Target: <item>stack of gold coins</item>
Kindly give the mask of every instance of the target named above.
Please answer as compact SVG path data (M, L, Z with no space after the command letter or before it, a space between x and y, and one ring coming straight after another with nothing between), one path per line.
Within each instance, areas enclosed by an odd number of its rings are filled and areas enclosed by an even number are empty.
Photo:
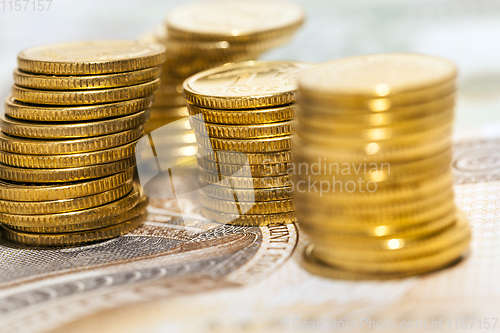
M163 43L167 48L167 56L161 80L161 86L155 95L155 101L151 110L151 118L145 128L148 133L172 121L188 115L182 95L182 82L188 77L202 71L228 63L257 59L264 52L288 42L304 21L305 15L301 7L289 2L269 0L234 1L222 0L189 3L175 8L168 15L164 25L157 27L154 31L143 36L144 39ZM181 131L173 140L180 143L171 147L154 142L156 149L163 150L164 155L173 149L180 152L196 154L196 150L190 147L196 146L189 132ZM175 134L173 133L164 139L168 142Z
M295 173L294 192L300 229L307 234L311 242L305 251L303 263L309 271L323 276L348 279L388 279L424 273L444 267L458 261L469 248L470 231L466 217L455 207L451 169L452 149L451 141L456 70L453 64L444 59L414 54L381 54L349 58L330 62L304 72L299 79L299 106L293 151L297 169Z
M3 225L3 234L8 240L31 245L55 246L76 245L115 237L135 229L145 221L147 200L134 180L136 142L144 135L144 124L148 119L154 92L158 87L165 50L164 45L133 41L90 41L39 46L22 51L18 56L18 67L14 72L15 84L5 102L5 113L0 120L0 221Z
M295 96L297 76L300 70L311 67L311 64L298 62L279 62L249 61L219 67L205 71L191 77L184 82L184 91L196 136L199 147L199 166L201 183L205 186L202 190L204 194L200 200L204 215L208 218L218 222L245 225L265 225L275 223L293 222L295 218L288 171L292 161L291 150L291 124L295 111ZM237 205L233 205L235 198Z

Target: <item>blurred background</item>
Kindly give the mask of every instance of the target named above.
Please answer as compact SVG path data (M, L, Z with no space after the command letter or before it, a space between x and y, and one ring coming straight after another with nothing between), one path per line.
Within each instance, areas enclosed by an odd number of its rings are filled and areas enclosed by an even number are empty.
M460 69L456 127L460 130L472 129L482 126L482 131L488 131L488 126L500 121L500 1L491 0L293 0L305 8L308 16L305 24L291 43L264 55L263 59L297 60L319 62L355 55L385 52L417 52L446 57L454 61ZM52 0L51 4L45 0L44 11L33 11L31 4L26 11L11 10L8 1L0 2L0 97L8 96L12 80L12 72L16 65L16 55L22 49L40 44L75 40L96 39L133 39L161 23L169 10L186 1L174 0ZM18 0L24 9L25 3Z

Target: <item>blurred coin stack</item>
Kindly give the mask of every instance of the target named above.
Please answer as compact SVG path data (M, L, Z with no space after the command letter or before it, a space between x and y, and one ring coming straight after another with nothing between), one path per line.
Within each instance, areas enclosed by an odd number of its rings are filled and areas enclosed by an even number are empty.
M304 21L304 13L301 7L289 2L269 0L234 1L222 0L189 3L178 7L169 12L164 25L159 26L152 32L146 34L141 38L162 43L167 47L167 57L163 69L160 88L155 94L155 99L151 112L151 120L144 126L147 133L187 115L186 104L182 94L182 82L188 77L202 71L228 63L257 59L260 54L289 41ZM196 143L190 130L174 130L161 141L176 143L154 142L156 150L163 149L163 155L169 154L182 160L183 157L196 155Z
M291 150L291 124L295 111L295 93L297 76L300 70L311 67L311 64L298 62L278 62L251 61L222 66L196 74L184 82L184 90L193 127L199 147L199 168L203 194L200 200L203 212L206 217L217 222L244 225L264 225L291 222L295 220L288 170L292 161Z
M134 181L136 143L143 135L154 93L158 88L165 50L164 45L135 41L90 41L39 46L22 51L18 56L18 67L14 72L14 84L11 95L5 100L5 113L0 120L0 221L3 225L2 233L6 239L27 245L58 246L76 245L115 237L131 231L141 225L146 217L147 199Z
M428 272L447 266L459 260L469 248L470 231L466 217L455 207L451 169L452 151L452 130L456 69L454 65L443 59L413 54L380 54L343 59L320 65L301 74L299 81L299 106L293 151L296 164L309 166L296 171L294 196L296 201L298 222L301 229L309 237L311 244L306 248L303 264L309 271L327 277L349 279L382 279L395 278Z

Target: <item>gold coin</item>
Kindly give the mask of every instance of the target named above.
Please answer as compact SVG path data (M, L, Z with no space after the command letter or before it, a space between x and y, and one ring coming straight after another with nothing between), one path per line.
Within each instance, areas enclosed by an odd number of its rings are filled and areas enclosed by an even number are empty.
M5 213L0 213L0 221L9 228L26 232L41 233L52 233L71 232L101 228L118 223L117 216L130 210L138 204L141 196L139 189L134 189L124 197L117 200L97 207L76 211L61 213L38 215L20 215Z
M190 115L198 117L209 123L240 125L264 124L280 122L292 120L298 107L294 104L275 108L245 110L217 110L202 108L188 103L188 108Z
M315 256L313 243L305 247L303 258L300 262L302 267L303 267L309 272L313 274L327 278L345 280L361 281L368 280L379 280L400 279L406 277L434 271L454 264L462 260L466 255L465 250L458 248L453 250L448 253L430 257L429 264L434 262L434 266L430 265L424 269L420 269L392 272L365 273L349 271L336 266L332 266L324 263ZM459 253L455 260L446 260L446 256L457 252Z
M181 39L169 38L166 36L160 37L157 33L156 38L161 40L168 47L167 59L169 56L178 60L183 60L187 57L199 58L200 53L210 58L219 57L229 58L234 54L259 54L276 47L288 43L293 37L293 33L288 33L276 38L253 41L243 43L224 40L204 41L196 41L189 39ZM164 30L163 34L167 33L164 26L157 27Z
M50 201L29 202L25 201L21 202L0 200L0 211L5 213L14 214L34 215L35 214L50 214L74 211L86 209L103 205L122 198L132 190L132 179L129 179L126 183L110 190L89 196L75 198Z
M250 215L275 214L294 211L295 209L292 199L281 200L277 201L253 202L239 202L235 203L234 197L232 201L228 201L214 198L203 195L200 198L200 202L203 207L216 211L226 213L231 213L236 214L239 210L244 215Z
M336 139L345 138L365 140L402 140L406 137L415 134L420 133L447 125L454 121L454 110L452 109L442 110L429 116L419 118L415 118L405 123L400 123L395 126L379 126L367 127L363 125L360 128L359 124L335 122L326 122L324 118L307 116L306 118L298 117L297 126L301 132L318 137L324 137L333 132Z
M193 129L199 133L213 137L218 138L241 139L264 138L272 138L280 136L291 135L292 133L292 125L290 121L269 124L247 125L230 125L212 124L197 120L192 116L191 123Z
M161 67L155 67L151 68L129 72L112 74L85 76L58 76L34 74L27 73L15 68L14 73L14 83L18 86L32 89L47 90L78 90L97 89L112 88L135 85L147 82L152 81L159 77L161 73Z
M215 109L249 109L280 106L296 102L297 76L300 70L312 67L312 64L300 62L256 61L248 61L219 67L196 74L186 80L183 85L185 97L188 102L198 106Z
M15 119L8 117L0 117L0 126L2 131L10 135L27 138L54 139L92 137L125 131L139 126L145 123L149 117L149 110L144 110L137 113L118 118L108 119L84 123L53 124L51 123L37 123Z
M360 203L348 205L335 202L317 194L313 195L307 195L310 193L297 193L295 196L297 202L296 206L302 210L307 211L312 209L321 212L331 214L333 216L337 215L358 216L375 215L380 217L389 214L405 214L416 213L437 206L454 201L453 188L446 189L437 193L433 193L426 197L409 198L408 200L399 202L379 202L371 204Z
M284 175L286 174L290 167L289 163L278 164L250 165L246 166L242 165L228 164L219 163L200 157L197 160L201 170L205 170L206 172L217 173L223 176L230 176L237 177L241 176L246 177L250 176L257 177L264 177Z
M294 223L296 221L294 212L288 212L276 214L250 215L229 214L211 210L203 207L201 207L202 213L207 219L220 223L242 226L264 226L274 224Z
M291 135L269 138L253 139L243 140L229 139L213 138L196 132L196 139L199 145L202 145L206 147L211 147L215 150L219 151L219 150L233 152L258 153L275 152L290 150L291 148Z
M417 92L452 82L456 77L457 73L455 65L447 60L440 58L416 54L388 53L380 54L366 55L346 58L322 64L303 72L299 83L301 94L317 98L332 100L350 97L367 99L376 98L389 98L402 96L403 94Z
M133 177L134 169L128 169L127 171L119 173L93 180L87 181L82 181L66 184L49 185L41 184L30 184L16 183L5 181L0 181L0 199L11 201L23 201L27 202L36 201L49 201L69 199L90 196L110 190L124 184Z
M450 113L450 119L442 122L429 123L425 124L416 130L406 130L398 126L368 129L344 129L346 130L334 129L326 130L324 129L307 127L299 123L294 123L294 129L298 137L308 142L316 142L322 145L328 145L333 148L340 147L354 147L365 146L370 143L375 143L384 147L406 146L425 143L445 136L450 137L449 132L452 127L452 114ZM369 150L364 152L369 155Z
M8 135L0 132L0 150L19 154L32 155L47 155L72 154L102 150L124 145L140 138L144 135L143 125L133 129L122 132L96 137L72 140L54 140L28 139L20 138Z
M237 198L238 202L250 202L273 201L283 200L292 198L292 187L287 187L263 189L252 189L248 190L242 189L234 189L205 183L205 186L200 189L204 194L217 199L226 200L233 200Z
M416 255L412 257L397 259L390 259L386 261L374 261L369 259L366 261L358 262L350 260L342 260L334 259L327 254L321 253L315 244L315 254L319 259L328 264L352 271L373 273L374 272L392 272L414 270L424 270L430 267L434 269L444 266L449 263L454 261L469 249L470 237L470 228L467 226L456 233L461 237L455 237L447 242L442 242L440 249L434 252L428 252L422 251L420 255ZM393 254L393 251L387 251Z
M386 126L411 123L414 119L418 119L433 115L444 110L452 109L455 105L455 92L442 98L419 104L415 104L397 108L391 108L385 111L379 111L371 109L349 109L337 108L322 104L308 104L300 100L300 106L296 112L301 121L312 126L319 124L318 126L324 125L325 121L327 123L337 122L344 127L354 126L368 128L379 126Z
M220 0L207 3L199 2L187 4L177 7L167 15L166 24L169 36L173 39L204 41L227 41L250 42L258 40L271 40L293 32L301 26L305 18L305 13L300 6L290 3L285 3L278 1L257 0L249 2L236 2L224 0Z
M138 140L118 147L101 150L76 154L62 155L31 155L17 154L1 151L0 152L0 164L8 165L14 167L34 169L54 169L80 167L95 165L109 163L125 159L131 157L135 157L136 147Z
M332 214L310 209L306 210L302 207L297 211L297 215L304 225L308 225L311 227L327 229L331 226L332 229L344 227L346 228L367 225L367 226L380 225L392 225L397 226L422 224L429 220L436 219L445 214L455 209L454 203L450 200L439 206L434 206L425 211L394 213L387 212L378 216L368 214L362 215Z
M107 89L91 90L67 91L55 91L28 89L13 85L12 90L12 96L16 99L25 103L51 105L92 105L142 98L152 94L156 91L160 83L159 78L152 81L131 86Z
M135 157L131 157L126 159L110 163L82 167L58 169L28 169L12 167L6 165L0 164L0 179L21 183L57 183L70 182L104 177L113 174L123 172L136 165Z
M199 175L200 181L206 183L212 184L225 187L238 188L242 188L246 189L251 188L270 188L279 187L290 186L290 176L286 175L269 177L258 178L236 177L232 177L222 176L222 180L217 173L210 173L200 169Z
M410 144L397 144L395 145L370 142L356 146L350 146L346 143L342 148L330 144L326 145L315 142L308 142L299 138L297 135L292 138L293 151L296 155L300 154L300 158L315 162L321 159L325 162L330 163L334 163L340 161L343 163L403 163L406 161L415 161L421 159L426 158L450 148L452 146L451 133L452 131L451 126L443 131L446 131L438 136L433 136L424 142L417 142Z
M150 107L154 97L152 96L147 96L143 98L99 105L83 106L50 106L32 105L15 100L11 95L5 99L5 114L10 117L23 120L46 122L78 122L83 121L117 117L130 115L146 109Z
M347 239L363 237L367 239L384 239L412 237L416 235L429 235L435 233L444 228L456 222L456 211L453 210L439 217L419 224L411 225L412 224L403 225L392 225L384 224L368 226L352 225L347 228L328 225L328 228L319 228L317 224L313 226L305 223L299 218L300 229L306 234L319 234L333 241L336 239Z
M453 242L457 239L463 237L466 229L467 220L463 218L461 213L455 210L455 219L447 226L430 235L414 234L401 237L397 234L390 237L379 238L355 237L330 237L325 234L317 232L310 233L309 237L319 251L323 253L329 252L332 257L341 260L365 261L365 259L379 261L392 260L396 260L406 257L422 256L422 252L429 253L438 251L444 247L448 247L444 243L449 242ZM429 221L438 221L432 219Z
M18 66L23 72L59 75L84 75L117 73L134 71L159 66L165 61L165 47L157 43L149 43L141 41L105 40L101 41L91 41L53 44L34 47L21 51L18 55Z
M348 181L361 182L371 182L379 184L389 185L393 182L395 184L405 181L414 181L420 178L426 177L434 173L449 167L452 161L453 152L450 146L449 148L432 156L405 163L391 163L379 164L361 163L357 164L349 163L333 163L323 158L319 158L315 160L311 160L303 157L300 153L296 153L294 159L294 164L289 166L288 170L290 174L297 174L297 179L306 178L312 181L335 181L339 180L344 183Z
M228 164L244 165L244 164L248 163L251 165L288 163L292 161L292 155L291 151L286 151L270 153L241 153L218 151L214 151L199 145L198 150L200 155L207 159L221 163Z
M395 203L410 200L414 200L418 198L424 198L438 191L443 191L453 187L453 176L450 169L440 175L441 176L430 179L425 179L409 183L404 183L397 186L387 186L382 190L375 188L370 188L370 191L361 192L356 190L351 186L358 186L355 184L350 184L346 187L341 191L331 191L323 190L321 196L326 200L331 200L340 204L370 204L372 203L379 204L383 202L389 202L393 201ZM311 193L320 193L319 182L308 184L305 189L300 185L296 187L297 196L307 195ZM293 186L294 184L291 180L286 186ZM297 179L293 179L296 185L298 184Z
M147 220L147 212L128 221L100 229L89 230L82 232L65 233L57 234L42 234L28 233L12 230L4 226L2 230L5 239L9 241L30 246L76 246L114 238L128 233L138 228Z

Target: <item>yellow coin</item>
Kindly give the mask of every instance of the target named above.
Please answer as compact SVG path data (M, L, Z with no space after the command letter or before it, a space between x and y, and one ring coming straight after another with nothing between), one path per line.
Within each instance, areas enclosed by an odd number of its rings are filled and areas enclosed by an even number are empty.
M209 123L241 125L264 124L293 120L297 109L295 104L274 108L257 109L247 110L218 110L202 108L188 103L188 108L190 115L197 117Z
M233 200L237 197L238 202L250 202L273 201L283 200L292 198L292 187L287 187L263 189L234 189L215 185L207 186L206 185L211 185L206 183L201 190L204 194L217 199L226 200Z
M199 174L199 178L201 182L225 187L236 188L251 189L270 188L279 187L290 186L291 181L291 177L288 175L265 177L260 178L252 177L254 178L242 177L232 177L222 176L222 180L217 173L209 173L204 170L200 170Z
M242 153L219 151L214 151L203 146L199 146L198 149L200 155L207 159L221 163L230 164L243 165L247 163L251 165L288 163L292 161L292 155L291 151L285 151L269 153L264 152L260 153Z
M140 138L144 135L144 124L134 129L97 137L72 140L53 140L31 139L27 139L11 136L0 132L0 150L18 154L33 155L47 155L72 154L102 150L124 145Z
M264 138L272 138L280 136L291 135L292 133L292 124L290 121L267 124L249 125L227 125L206 123L195 119L195 117L192 117L191 122L193 129L199 133L213 137L218 138L241 139Z
M0 117L0 127L3 132L15 136L26 138L49 139L77 138L92 137L120 132L135 128L145 123L149 117L149 110L144 110L133 114L117 118L101 120L83 123L69 123L63 124L39 123L21 120L17 120L9 117Z
M245 140L213 138L196 132L196 139L199 144L207 147L211 147L215 150L220 151L238 152L251 153L257 153L276 152L290 150L292 142L291 135L269 138L249 139Z
M21 70L30 73L34 73L58 75L84 75L117 73L134 71L159 66L165 61L165 48L162 44L139 41L111 40L103 40L99 41L91 41L51 44L34 47L23 50L18 55L18 65Z
M299 83L301 94L326 100L332 100L344 98L363 98L367 99L376 98L389 98L401 96L406 93L412 93L452 82L456 77L457 73L455 65L447 60L426 55L397 53L366 55L346 58L322 64L303 72Z
M117 147L101 150L76 154L62 155L31 155L17 154L1 151L0 152L0 164L8 165L14 167L34 169L54 169L80 167L110 163L132 157L135 157L136 146L139 140L137 140L130 143Z
M133 114L146 109L150 107L153 100L153 96L147 96L143 98L99 105L83 106L47 106L27 104L16 100L10 95L5 101L5 114L10 117L22 120L46 122L73 122L84 121L107 118L113 118Z
M301 70L312 67L312 64L300 62L272 61L249 61L219 67L196 74L186 80L183 85L186 100L190 103L202 107L216 109L249 109L280 106L292 103L296 101L297 75Z
M244 2L237 2L225 0L191 3L180 6L169 12L166 21L169 36L173 39L205 41L227 41L250 42L257 40L267 40L276 38L293 32L301 26L305 18L305 14L302 8L295 4L272 0L256 0Z
M159 78L149 82L126 87L121 87L108 89L69 91L59 91L39 90L24 88L14 85L12 88L12 96L16 99L25 103L49 105L92 105L129 100L141 98L151 95L158 89L160 83Z
M236 177L241 176L246 177L250 176L257 177L264 177L284 175L286 174L290 167L290 163L275 164L253 165L244 166L244 165L227 164L219 163L200 157L199 156L198 162L200 169L209 172L214 173L218 173L223 176L232 176Z
M152 81L159 77L161 73L161 67L155 67L136 71L122 73L112 74L85 76L58 76L34 74L27 73L15 68L14 73L14 83L18 86L32 89L47 90L78 90L99 89L120 87L136 85L142 83Z
M122 172L128 170L136 165L135 157L131 157L126 159L110 163L81 167L57 169L28 169L13 167L1 164L0 165L0 179L21 183L60 183L78 181L99 178Z
M16 231L4 226L2 229L3 233L5 239L12 242L32 246L76 246L114 238L131 232L141 226L146 221L147 213L145 213L124 222L100 229L96 229L80 232L53 234L43 234L29 233Z
M124 184L132 178L134 173L134 169L128 169L127 171L100 178L93 180L81 181L69 183L53 185L39 184L28 184L5 181L0 181L0 199L11 201L22 201L26 202L37 201L51 201L69 199L90 196L110 190Z
M240 212L245 215L275 214L294 211L295 209L292 199L288 199L276 201L254 202L241 202L235 203L234 200L228 201L214 198L203 195L200 198L200 202L203 207L216 211L226 213L236 213Z
M377 280L400 279L406 277L430 272L453 265L463 259L467 254L463 248L458 247L443 254L439 254L429 258L425 258L422 260L428 260L428 267L412 270L401 270L394 272L375 272L371 273L350 271L337 266L332 266L325 263L318 259L314 254L314 245L310 244L305 247L303 258L300 263L306 270L313 274L327 278L345 280L361 281L366 280ZM458 252L457 256L453 255ZM452 260L448 260L451 256Z
M294 212L289 212L274 214L249 215L231 214L215 211L202 207L202 213L206 218L215 222L226 224L242 226L263 226L276 224L293 223L296 221Z
M101 228L122 222L118 218L119 215L131 210L139 203L141 195L139 189L134 189L124 197L118 200L100 206L82 210L51 214L37 215L19 215L7 213L0 213L0 221L9 228L26 232L41 233L52 233L71 232Z
M0 211L5 213L14 214L34 215L37 214L49 214L67 212L86 209L103 205L119 199L123 197L132 190L132 179L129 179L126 183L110 190L89 196L75 198L50 201L45 201L33 202L25 201L21 202L0 200Z

